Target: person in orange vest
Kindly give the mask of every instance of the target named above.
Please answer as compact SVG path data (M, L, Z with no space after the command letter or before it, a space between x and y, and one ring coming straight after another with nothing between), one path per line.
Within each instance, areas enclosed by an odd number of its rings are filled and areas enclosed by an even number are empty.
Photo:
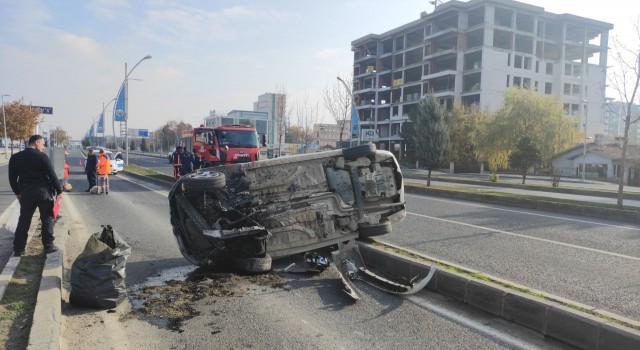
M111 166L110 161L107 157L105 152L102 148L99 153L99 157L98 163L96 167L97 169L99 180L99 185L102 191L108 196L109 190L109 181L108 177L111 171Z
M182 148L181 146L177 146L175 151L172 156L172 161L174 169L174 177L175 179L179 179L181 175L182 161L182 157L183 153Z

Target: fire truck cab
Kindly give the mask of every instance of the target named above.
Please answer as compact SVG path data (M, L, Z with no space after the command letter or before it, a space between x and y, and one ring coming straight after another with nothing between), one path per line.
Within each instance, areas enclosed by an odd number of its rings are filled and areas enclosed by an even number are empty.
M189 151L200 157L204 167L236 163L254 162L260 159L260 147L266 146L266 138L263 134L261 140L254 127L247 125L224 125L212 128L202 126L184 132L182 136L182 145Z

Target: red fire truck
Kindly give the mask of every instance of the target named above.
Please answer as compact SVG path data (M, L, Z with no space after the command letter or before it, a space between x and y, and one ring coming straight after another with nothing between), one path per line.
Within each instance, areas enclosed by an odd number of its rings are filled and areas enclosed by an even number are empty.
M203 167L214 166L226 164L237 163L251 162L259 160L260 156L260 147L266 146L266 138L263 134L261 141L255 128L249 125L224 125L212 128L201 126L184 132L181 134L181 145L188 151L193 152L201 158Z

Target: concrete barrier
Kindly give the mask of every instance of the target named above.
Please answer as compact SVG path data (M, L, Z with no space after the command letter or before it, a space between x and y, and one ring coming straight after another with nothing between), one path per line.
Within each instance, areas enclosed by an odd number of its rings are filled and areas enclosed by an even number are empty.
M463 274L448 270L438 269L427 289L459 301L533 330L545 336L553 338L581 349L614 350L640 349L640 322L602 311L603 318L565 306L571 301L547 294L550 300L519 292L515 289L507 288L495 283L479 280ZM428 261L438 261L428 256L420 260L397 254L390 250L399 250L403 248L387 245L392 248L375 247L367 243L358 242L360 250L369 267L380 273L402 279L410 280L418 276L425 277L430 268ZM595 308L577 304L578 307L597 312ZM408 252L414 256L419 257L415 252ZM525 288L514 285L517 288Z

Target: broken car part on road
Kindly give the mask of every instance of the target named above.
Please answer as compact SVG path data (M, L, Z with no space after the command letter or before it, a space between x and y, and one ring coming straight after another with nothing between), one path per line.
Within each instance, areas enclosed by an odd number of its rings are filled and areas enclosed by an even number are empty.
M171 224L181 252L187 260L198 266L211 267L228 260L239 270L253 274L271 270L271 259L319 250L358 238L366 238L390 233L393 225L406 217L402 174L393 153L377 150L372 143L346 149L276 158L250 163L244 163L200 169L182 177L174 184L169 194ZM308 255L320 267L325 262Z

